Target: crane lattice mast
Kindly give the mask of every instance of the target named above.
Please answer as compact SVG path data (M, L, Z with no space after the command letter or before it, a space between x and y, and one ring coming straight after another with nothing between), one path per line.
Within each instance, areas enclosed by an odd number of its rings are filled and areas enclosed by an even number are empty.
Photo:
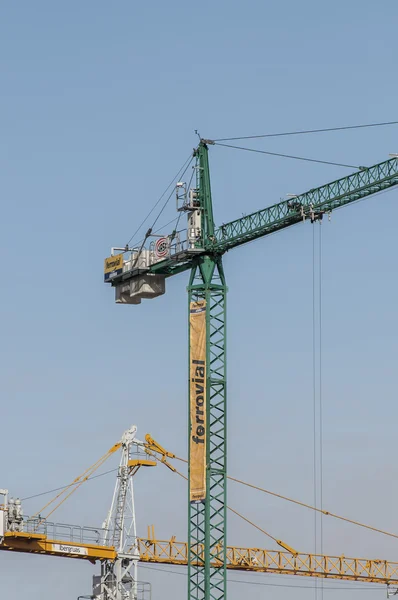
M112 546L116 553L116 560L104 561L101 566L101 577L94 577L94 595L102 600L137 600L138 568L139 554L137 542L136 520L134 498L133 475L141 461L132 459L132 450L133 444L137 447L144 445L135 439L137 428L133 426L123 433L121 441L121 456L115 488L110 509L106 519L103 524L104 538L103 542L104 546Z

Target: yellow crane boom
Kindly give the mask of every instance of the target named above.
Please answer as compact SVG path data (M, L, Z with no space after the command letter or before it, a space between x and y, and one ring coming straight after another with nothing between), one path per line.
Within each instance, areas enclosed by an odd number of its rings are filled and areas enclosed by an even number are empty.
M227 546L227 569L241 571L270 573L334 579L393 585L398 585L398 563L384 560L321 555L306 553L294 553L283 551ZM0 550L82 559L92 562L117 559L115 548L98 544L48 538L45 534L21 532L5 532L3 540L0 544ZM139 538L138 543L140 562L186 566L188 565L188 547L186 542L179 542L172 538L167 541ZM200 559L203 552L203 548L198 548L197 555ZM216 557L213 562L214 567L219 566Z
M227 569L232 570L283 574L367 582L367 583L396 584L398 580L398 563L375 559L357 558L318 555L307 553L293 553L285 551L269 550L257 548L247 548L227 546ZM188 548L186 542L178 542L173 539L166 541L139 538L138 543L140 555L140 561L144 562L177 565L187 565ZM213 560L214 567L218 566L217 560ZM198 556L204 551L199 549Z

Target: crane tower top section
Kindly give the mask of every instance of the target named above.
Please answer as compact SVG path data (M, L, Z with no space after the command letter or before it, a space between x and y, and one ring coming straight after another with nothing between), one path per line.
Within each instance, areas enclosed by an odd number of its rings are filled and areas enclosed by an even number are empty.
M202 140L194 152L196 181L193 186L182 181L176 182L176 211L187 220L182 230L175 229L169 234L159 235L150 228L141 244L135 247L112 248L111 255L105 261L104 280L115 288L115 301L120 304L140 304L143 299L152 299L165 293L165 278L189 269L208 256L215 259L231 249L304 221L314 222L338 208L398 185L398 159L395 155L388 160L368 167L361 167L354 173L298 195L289 196L284 200L253 213L216 227L213 218L207 145L210 141Z

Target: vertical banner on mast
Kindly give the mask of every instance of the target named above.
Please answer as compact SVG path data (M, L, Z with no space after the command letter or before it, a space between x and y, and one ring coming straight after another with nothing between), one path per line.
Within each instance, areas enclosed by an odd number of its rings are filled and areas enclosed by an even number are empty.
M190 502L203 502L206 497L206 438L207 434L206 427L206 300L190 303L190 403L190 420L191 424L190 439Z

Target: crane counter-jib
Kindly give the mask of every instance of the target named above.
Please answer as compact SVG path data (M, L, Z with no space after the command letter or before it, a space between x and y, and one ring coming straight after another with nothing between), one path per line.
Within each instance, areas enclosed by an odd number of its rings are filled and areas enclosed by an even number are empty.
M114 547L94 544L77 542L66 540L50 539L45 534L25 532L5 532L3 540L0 544L0 550L56 556L81 559L93 562L107 560L116 560L116 552Z

